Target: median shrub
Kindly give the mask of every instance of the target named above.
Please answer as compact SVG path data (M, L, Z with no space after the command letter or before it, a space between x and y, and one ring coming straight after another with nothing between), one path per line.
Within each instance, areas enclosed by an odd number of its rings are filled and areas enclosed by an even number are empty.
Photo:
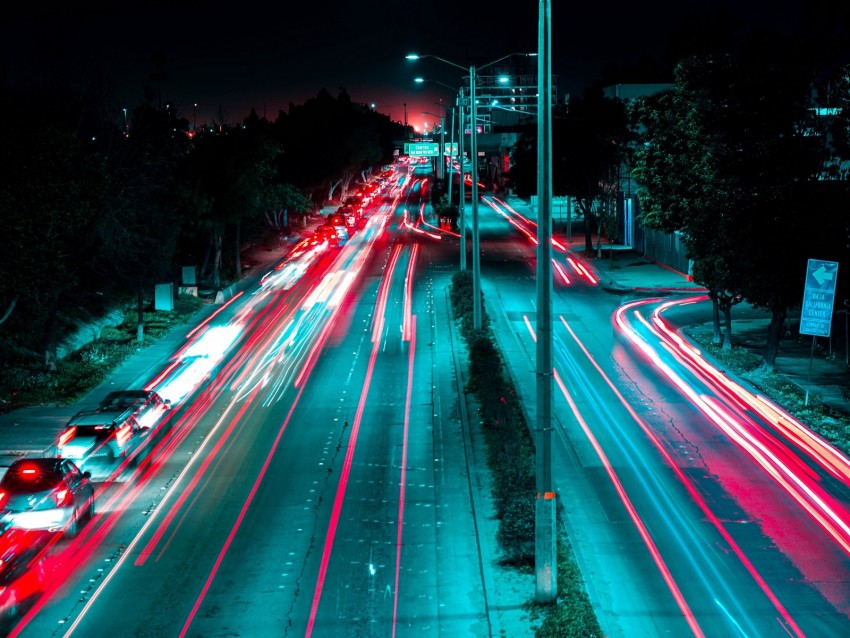
M497 537L503 563L525 572L533 571L535 556L535 462L534 445L518 396L504 368L503 361L489 327L489 321L482 305L482 329L474 330L472 315L472 281L470 272L458 272L453 276L450 294L454 318L458 322L469 353L469 378L465 389L477 398L492 478L493 494L499 526ZM563 529L560 510L557 525L559 532L557 559L559 600L556 605L539 605L529 602L532 618L541 622L536 632L540 638L593 638L601 636L602 632L585 589L583 580Z

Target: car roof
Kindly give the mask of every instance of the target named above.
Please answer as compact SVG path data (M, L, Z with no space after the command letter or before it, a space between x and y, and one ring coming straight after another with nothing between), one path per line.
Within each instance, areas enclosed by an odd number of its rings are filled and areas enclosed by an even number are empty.
M112 424L126 411L122 410L94 410L90 411L80 412L73 416L68 423L69 426L85 426L108 425Z
M27 493L32 494L53 489L62 478L61 466L66 460L47 458L24 458L14 461L0 481L3 490L12 493Z
M145 399L154 394L156 394L152 391L144 390L122 390L120 391L113 391L106 395L102 401L103 402L119 399Z
M21 466L35 466L39 469L44 470L58 470L59 466L64 462L64 459L60 459L47 457L27 457L18 459L11 463L7 472L20 470Z

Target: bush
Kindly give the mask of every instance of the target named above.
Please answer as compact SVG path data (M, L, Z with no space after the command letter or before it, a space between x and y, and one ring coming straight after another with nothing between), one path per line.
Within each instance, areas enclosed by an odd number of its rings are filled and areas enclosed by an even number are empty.
M470 271L458 271L453 276L450 291L450 299L452 306L454 319L460 322L461 326L460 331L463 338L470 344L475 339L473 299L473 279ZM483 297L482 293L481 313L482 332L489 335L489 319L484 310Z
M805 390L782 374L774 371L766 371L761 365L763 360L739 345L725 350L712 344L708 335L688 335L714 358L719 361L729 370L746 380L787 411L796 419L846 453L850 453L850 417L823 403L822 399L816 394L810 394L807 406L805 399Z
M504 563L524 571L533 570L535 558L535 473L534 444L515 390L504 373L503 360L494 342L482 303L482 330L474 330L472 326L472 280L469 272L458 272L453 276L450 293L454 319L460 323L460 329L469 351L469 378L466 390L477 397L487 447L488 463L493 479L493 495L499 520L497 538ZM557 560L559 599L556 605L531 605L532 614L543 619L536 635L544 637L596 638L603 635L584 586L584 582L563 532L563 526L559 524Z
M535 561L535 507L532 484L531 489L516 490L510 499L505 500L504 510L500 518L500 524L497 534L497 539L503 555L503 563L519 568L533 569Z
M6 365L0 369L0 410L9 410L30 405L66 405L78 401L98 385L116 368L140 347L136 340L136 312L126 312L127 320L119 326L103 328L99 339L86 345L58 362L56 371L52 373L31 367ZM145 345L150 345L177 326L185 324L203 306L203 301L191 296L180 295L173 311L167 312L148 311L144 313L145 329Z

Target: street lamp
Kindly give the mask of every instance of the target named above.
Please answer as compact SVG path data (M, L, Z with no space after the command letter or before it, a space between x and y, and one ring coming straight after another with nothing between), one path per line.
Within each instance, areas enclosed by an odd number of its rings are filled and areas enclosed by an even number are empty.
M464 92L463 87L456 89L440 81L418 77L413 82L420 84L426 82L434 82L459 93L455 106L460 109L459 124L459 199L458 211L459 219L458 223L460 239L460 262L459 269L464 273L467 269L466 223L465 216L465 195L463 166L465 153L464 146ZM449 158L449 179L448 196L450 205L452 201L452 188L454 169L452 156L453 157L454 144L452 139L452 151ZM452 127L452 136L454 136L454 121ZM410 59L417 59L416 57L406 56Z
M535 430L535 549L536 603L551 604L557 601L556 493L554 489L552 471L552 415L553 373L552 278L551 213L552 191L552 110L551 41L551 0L539 0L538 47L539 54L538 63L537 189L538 199L537 296L536 390L537 410Z
M473 285L473 327L477 330L482 328L482 312L480 294L480 243L478 205L478 169L477 136L476 74L478 69L484 69L515 55L536 56L536 53L511 53L479 67L469 66L470 108L470 154L472 162L472 187L471 191L473 220L472 239ZM462 70L467 68L443 58L429 54L425 55L407 54L406 59L414 61L426 58L433 58L444 63ZM465 251L465 242L461 243Z

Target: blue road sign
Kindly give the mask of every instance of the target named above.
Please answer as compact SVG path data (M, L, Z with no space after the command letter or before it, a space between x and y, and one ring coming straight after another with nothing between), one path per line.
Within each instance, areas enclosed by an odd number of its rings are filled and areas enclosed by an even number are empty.
M809 259L806 274L799 333L819 337L826 337L830 335L834 301L837 280L838 262Z

